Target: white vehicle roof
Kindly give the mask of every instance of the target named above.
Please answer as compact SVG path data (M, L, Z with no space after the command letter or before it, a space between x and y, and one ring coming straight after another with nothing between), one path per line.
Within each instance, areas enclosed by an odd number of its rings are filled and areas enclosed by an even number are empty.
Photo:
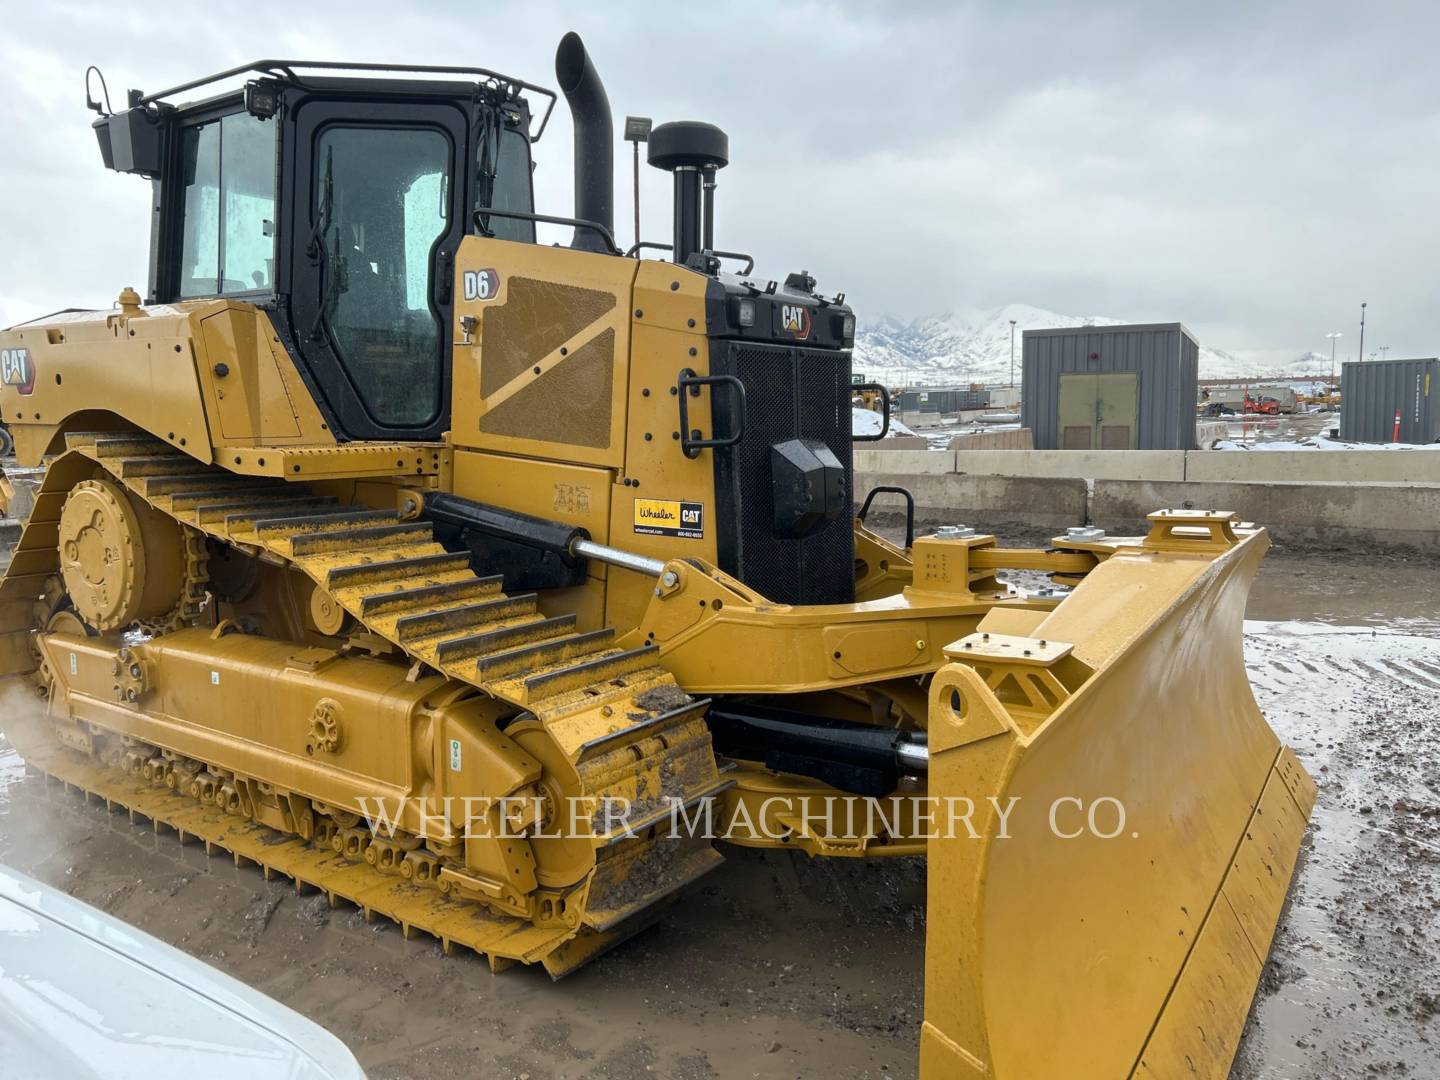
M85 904L0 865L0 1070L8 1080L84 1080L193 1076L209 1080L255 1080L260 1077L294 1080L365 1080L353 1055L337 1038L299 1014L204 963Z

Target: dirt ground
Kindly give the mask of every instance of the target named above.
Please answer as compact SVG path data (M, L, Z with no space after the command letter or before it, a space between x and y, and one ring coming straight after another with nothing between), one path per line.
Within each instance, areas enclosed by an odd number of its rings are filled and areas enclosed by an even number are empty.
M0 859L208 961L315 1019L347 1042L372 1077L477 1076L529 1080L608 1078L906 1078L915 1076L925 923L923 863L913 860L862 863L728 849L726 865L696 885L658 926L559 984L537 970L513 969L495 977L473 954L444 958L437 946L326 903L164 834L159 836L25 775L19 759L0 740ZM1245 653L1260 704L1321 785L1297 880L1232 1074L1241 1080L1367 1076L1440 1077L1440 644L1440 563L1391 557L1370 561L1354 555L1275 551L1266 562L1251 601Z

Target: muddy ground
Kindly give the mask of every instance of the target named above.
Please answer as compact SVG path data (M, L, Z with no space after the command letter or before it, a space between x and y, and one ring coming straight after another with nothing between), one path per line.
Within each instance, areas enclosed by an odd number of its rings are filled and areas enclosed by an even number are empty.
M915 1076L925 922L923 865L913 860L862 863L730 850L725 866L696 885L657 927L557 985L538 970L513 969L495 977L475 955L441 956L438 947L324 902L175 841L25 777L18 759L0 745L0 859L215 964L313 1018L347 1041L372 1077L475 1076L533 1080L596 1078L906 1078ZM1278 551L1267 560L1252 598L1245 650L1259 703L1320 783L1320 795L1298 875L1235 1067L1237 1078L1440 1077L1440 692L1440 562Z

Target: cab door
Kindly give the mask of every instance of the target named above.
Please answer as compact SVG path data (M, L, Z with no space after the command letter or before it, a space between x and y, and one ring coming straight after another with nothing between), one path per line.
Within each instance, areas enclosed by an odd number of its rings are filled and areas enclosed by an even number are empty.
M452 259L466 228L468 122L458 102L357 101L305 96L293 107L292 152L287 154L292 233L289 244L291 329L315 390L328 407L343 439L438 439L449 425Z

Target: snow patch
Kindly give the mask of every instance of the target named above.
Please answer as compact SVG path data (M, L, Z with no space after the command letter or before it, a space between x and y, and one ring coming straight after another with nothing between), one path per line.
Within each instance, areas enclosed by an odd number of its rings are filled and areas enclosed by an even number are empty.
M880 432L883 419L882 414L868 409L852 407L852 435L857 436L873 436ZM914 432L892 415L886 437L913 436Z

